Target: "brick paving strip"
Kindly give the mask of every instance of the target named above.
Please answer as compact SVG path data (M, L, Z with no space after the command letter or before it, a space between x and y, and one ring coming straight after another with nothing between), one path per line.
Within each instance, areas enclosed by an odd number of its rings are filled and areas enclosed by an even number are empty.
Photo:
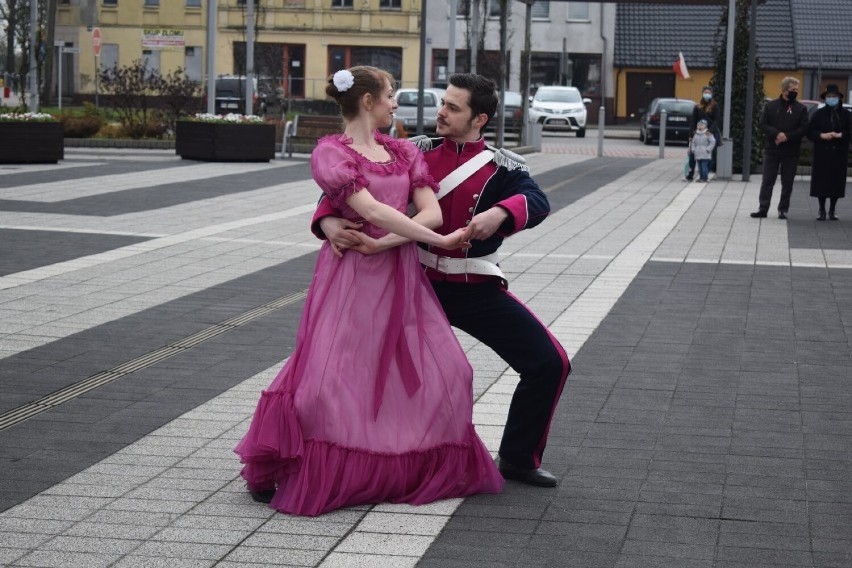
M421 507L382 505L352 508L311 519L285 517L250 502L238 477L231 449L244 431L259 393L281 366L276 364L65 481L0 514L0 563L24 566L415 566L585 565L598 566L734 566L737 558L750 559L742 565L759 566L759 556L793 565L837 565L850 556L848 500L836 497L848 483L850 443L848 396L835 388L849 373L849 306L837 304L850 275L842 269L848 251L825 252L823 271L813 275L816 254L784 249L783 224L739 223L748 208L742 194L756 195L754 184L687 185L675 179L673 161L655 161L554 212L543 228L509 239L504 262L514 292L529 302L576 358L576 366L559 411L545 465L564 477L557 491L535 490L511 483L502 495L441 502ZM836 356L826 378L800 389L784 355L787 340L806 327L790 313L791 302L778 301L763 319L735 282L773 283L778 280L815 292L816 307L833 312ZM485 347L462 335L475 372L475 423L489 448L496 449L515 377ZM174 247L220 238L258 248L268 234L250 234L247 230L272 218L206 233L204 222ZM737 358L732 369L730 354L752 352L725 342L729 329L745 337L756 329L777 333L752 346L755 362ZM291 254L304 254L306 211L293 214L302 226L277 242ZM818 342L825 328L812 326L812 344L802 343L800 352L811 365L828 355ZM812 435L816 463L802 465L786 454L802 450L794 436ZM800 404L810 402L798 416L811 430L800 429L775 407ZM814 406L829 402L809 396L808 387L842 398L828 412ZM800 470L820 473L814 495L802 492ZM14 287L39 284L53 277L46 268ZM68 325L96 326L100 318L82 317ZM765 388L782 389L767 402L757 397ZM758 428L762 422L789 426L787 432ZM174 223L167 218L154 232L169 235ZM93 258L94 266L114 267L115 259ZM82 265L59 267L59 275L74 275ZM727 393L752 403L732 408ZM832 298L825 271L842 291ZM776 473L776 483L746 483ZM739 425L743 436L731 443L730 429ZM172 245L148 249L145 254L165 254ZM767 556L771 544L787 551ZM261 190L259 200L275 201Z

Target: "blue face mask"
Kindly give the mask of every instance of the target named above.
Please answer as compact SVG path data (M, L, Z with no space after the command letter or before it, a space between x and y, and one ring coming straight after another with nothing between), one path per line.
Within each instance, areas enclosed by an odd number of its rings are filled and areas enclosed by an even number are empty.
M837 97L826 97L825 101L826 103L829 107L833 107L837 106L839 102L839 98Z
M710 101L712 98L712 94L710 93L704 93L702 96L704 101Z

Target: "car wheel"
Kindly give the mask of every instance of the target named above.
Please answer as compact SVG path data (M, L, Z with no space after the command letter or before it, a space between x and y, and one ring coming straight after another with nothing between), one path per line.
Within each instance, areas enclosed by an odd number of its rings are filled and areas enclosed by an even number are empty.
M647 133L643 141L645 145L651 145L653 144L653 140L650 136Z
M586 128L581 128L577 130L576 135L579 138L584 138L586 134Z

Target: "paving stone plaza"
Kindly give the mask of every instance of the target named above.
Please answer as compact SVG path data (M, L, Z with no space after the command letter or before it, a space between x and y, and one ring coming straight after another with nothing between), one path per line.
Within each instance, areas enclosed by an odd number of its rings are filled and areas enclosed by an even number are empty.
M841 199L836 222L818 222L807 178L797 177L789 219L751 219L760 181L681 182L684 147L669 148L664 160L635 141L615 143L604 158L595 158L591 141L548 139L542 152L527 156L532 173L549 196L553 210L546 222L505 241L501 262L513 292L527 302L567 348L574 367L558 407L543 465L561 479L557 489L540 489L509 481L502 493L415 507L385 504L350 508L314 518L291 518L250 500L232 447L242 437L259 396L293 348L298 322L319 244L308 227L319 194L305 156L259 164L181 162L172 151L70 149L57 165L0 166L0 565L38 567L251 567L270 566L474 568L510 567L675 568L852 567L852 205ZM474 370L475 428L495 453L517 376L487 348L458 332Z

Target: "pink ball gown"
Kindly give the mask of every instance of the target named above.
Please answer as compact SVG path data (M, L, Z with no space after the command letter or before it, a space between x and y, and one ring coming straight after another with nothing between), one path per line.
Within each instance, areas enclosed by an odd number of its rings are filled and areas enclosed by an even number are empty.
M382 502L421 504L444 498L499 492L505 482L472 425L472 370L420 266L414 242L369 256L350 250L337 259L326 241L321 248L300 323L294 352L260 399L247 434L235 449L244 464L242 474L250 490L276 489L270 506L285 513L314 516L345 506ZM415 187L437 188L418 149L411 144L376 133L376 140L385 146L392 159L385 163L371 162L353 150L345 134L322 137L311 157L313 177L346 218L357 219L359 215L345 204L345 198L364 187L378 200L404 212ZM362 231L377 238L387 232L365 222Z

